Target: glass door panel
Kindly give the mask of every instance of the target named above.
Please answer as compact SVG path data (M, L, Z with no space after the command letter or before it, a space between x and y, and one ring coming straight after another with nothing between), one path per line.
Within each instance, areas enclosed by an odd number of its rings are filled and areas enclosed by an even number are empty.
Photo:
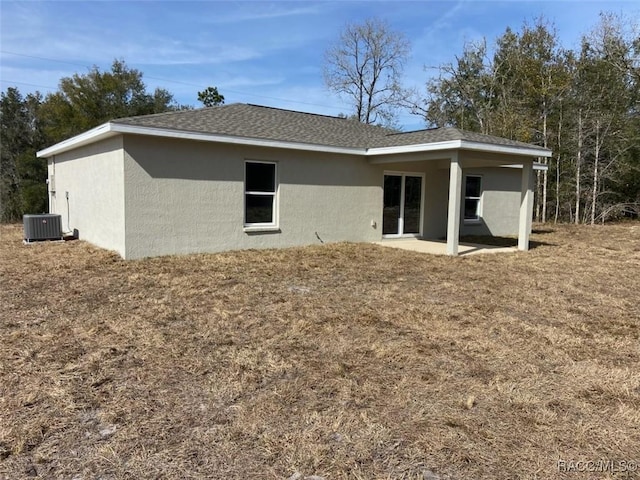
M402 176L396 175L384 175L384 188L383 193L384 197L383 214L383 234L388 235L399 234L402 193Z
M405 176L404 179L405 183L404 196L403 234L420 234L421 200L422 194L421 190L422 184L422 178L414 176Z

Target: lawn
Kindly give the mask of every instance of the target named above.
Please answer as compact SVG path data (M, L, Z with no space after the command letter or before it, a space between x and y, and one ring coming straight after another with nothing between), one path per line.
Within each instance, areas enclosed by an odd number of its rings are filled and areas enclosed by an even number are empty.
M426 255L368 244L344 244L127 261L80 241L22 244L22 226L1 226L0 246L0 478L133 479L451 479L638 479L633 462L640 460L640 223L604 226L536 226L532 251L453 258Z

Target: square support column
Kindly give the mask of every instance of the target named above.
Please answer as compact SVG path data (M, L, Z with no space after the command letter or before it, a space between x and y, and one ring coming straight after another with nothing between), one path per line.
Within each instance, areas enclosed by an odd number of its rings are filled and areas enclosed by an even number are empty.
M458 256L459 244L460 220L461 204L462 174L462 168L459 162L458 152L455 152L451 158L450 165L450 176L448 202L447 237L446 255Z
M532 226L533 208L533 161L525 161L523 164L521 184L521 197L519 217L518 249L524 251L529 250L529 240Z

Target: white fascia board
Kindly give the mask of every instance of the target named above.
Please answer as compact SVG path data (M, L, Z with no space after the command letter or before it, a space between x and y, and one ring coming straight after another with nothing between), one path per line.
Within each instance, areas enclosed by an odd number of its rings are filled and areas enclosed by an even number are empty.
M146 127L118 124L112 124L115 131L128 134L134 134L201 141L275 148L334 153L354 155L365 155L365 149L361 148L335 147L316 144L311 144L292 142L225 135L194 132L166 129L154 127Z
M538 171L548 171L549 167L547 164L540 163L538 162L533 162L533 170ZM502 168L511 168L522 169L524 165L520 165L518 164L514 165L508 164L510 165L501 165Z
M367 151L363 148L336 147L316 144L311 144L234 136L183 131L153 127L146 127L109 122L40 151L36 153L38 158L45 158L58 154L119 134L131 134L211 142L242 145L300 150L355 155L364 155Z
M201 141L265 147L354 155L363 155L371 157L405 153L432 152L461 149L532 157L551 157L551 151L540 148L523 148L458 140L401 146L372 148L336 147L318 144L312 144L214 134L184 131L154 127L146 127L108 122L95 128L66 140L40 151L36 154L38 158L45 158L61 153L119 134L132 134Z
M489 144L467 141L462 141L461 149L497 153L501 153L531 157L544 157L548 158L552 156L552 151L541 147L518 147L505 145Z
M456 149L477 151L515 155L531 157L551 157L552 153L549 149L531 147L531 148L473 142L462 140L452 140L454 141L437 142L424 144L420 144L401 146L373 148L367 150L367 156L376 156L402 153L425 152Z
M112 123L106 123L87 131L65 140L45 149L41 150L36 153L37 158L47 158L73 149L85 145L116 135L112 127Z
M431 143L407 145L400 146L384 147L371 148L367 149L367 156L376 156L385 155L406 153L425 152L445 150L459 149L461 145L461 140L455 140L453 141L437 142Z

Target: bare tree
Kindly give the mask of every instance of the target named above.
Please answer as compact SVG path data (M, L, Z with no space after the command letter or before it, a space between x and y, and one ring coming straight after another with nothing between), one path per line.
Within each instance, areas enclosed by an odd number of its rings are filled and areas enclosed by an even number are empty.
M581 172L583 160L582 158L584 133L583 122L582 109L578 109L577 145L576 156L575 179L575 223L580 224L580 205L582 189L581 188Z
M376 123L392 124L394 117L393 108L401 104L405 94L400 82L404 66L410 51L410 44L403 33L394 31L385 21L375 18L366 20L361 24L347 24L336 43L329 47L326 52L323 73L326 86L331 90L346 97L353 106L355 118L367 124Z

